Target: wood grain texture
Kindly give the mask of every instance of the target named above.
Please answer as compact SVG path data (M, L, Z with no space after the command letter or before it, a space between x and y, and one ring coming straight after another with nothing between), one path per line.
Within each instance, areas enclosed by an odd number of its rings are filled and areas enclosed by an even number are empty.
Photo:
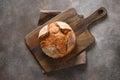
M38 60L38 61L41 65L41 66L45 72L48 72L56 70L61 69L63 65L64 65L71 59L78 55L89 46L94 42L94 38L91 34L87 29L88 26L95 21L105 16L106 14L106 13L103 15L99 14L98 11L102 9L101 8L97 11L87 18L86 19L82 18L77 14L75 9L72 8L68 10L63 12L51 19L49 21L42 25L37 28L27 35L25 36L25 40L27 45L29 48L34 54L34 55ZM52 59L45 55L44 54L41 49L39 45L38 36L39 30L44 26L50 23L55 21L63 21L69 24L73 29L74 30L77 37L77 43L75 49L68 55L60 59ZM103 12L102 14L104 13L104 8L102 8Z
M67 62L62 64L58 66L58 69L57 67L53 69L49 70L52 71L53 71L66 68L79 65L82 64L86 64L86 51L82 51L84 52L80 52L82 53L72 59L68 61ZM46 10L41 10L40 15L39 21L38 22L38 26L42 25L44 23L54 17L60 13L59 11L55 11L51 10L53 11L49 10L50 11ZM29 46L28 47L31 51L33 55L41 66L43 66L40 61L41 57L37 57L40 56L40 52L39 51L37 52L35 51L40 49L38 49L34 50L36 49L31 50ZM83 17L82 15L78 15L81 19L82 21ZM43 71L44 74L46 72L44 68ZM52 62L53 66L57 64L55 63L56 64L53 63ZM48 63L49 62L46 63L46 60L45 62L43 62L49 65ZM71 20L72 19L68 20L71 21ZM36 43L37 45L39 44L37 43ZM46 66L45 68L47 68Z

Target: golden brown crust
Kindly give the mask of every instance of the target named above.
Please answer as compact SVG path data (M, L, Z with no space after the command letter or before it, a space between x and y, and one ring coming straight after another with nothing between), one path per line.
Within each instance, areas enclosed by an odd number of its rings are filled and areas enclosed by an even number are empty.
M68 40L70 42L71 39L73 39L70 37L74 35L72 34L74 34L72 30L67 28L63 29L60 28L61 26L55 22L48 25L48 32L44 34L39 37L40 43L40 45L44 53L50 57L55 58L59 58L64 56L68 54L69 51L70 53L70 50L68 51L69 46L67 46L71 43L68 44ZM76 39L74 39L72 44L75 45L74 40ZM69 38L70 38L71 38L70 40ZM72 47L71 49L73 49Z

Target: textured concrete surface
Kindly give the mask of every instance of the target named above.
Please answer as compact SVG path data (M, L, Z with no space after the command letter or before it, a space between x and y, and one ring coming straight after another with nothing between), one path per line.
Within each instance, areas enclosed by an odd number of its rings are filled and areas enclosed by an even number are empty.
M120 80L120 49L119 51L120 45L120 0L0 0L0 80ZM24 36L35 28L37 27L37 22L39 18L39 13L40 9L52 9L63 10L70 7L75 7L78 12L78 13L82 14L86 17L101 6L105 7L107 9L108 13L108 14L107 18L102 21L98 21L98 22L91 26L90 30L95 37L96 40L94 44L88 49L87 50L87 65L84 65L71 68L55 72L50 73L47 75L42 74L41 69L39 65L34 58L24 43Z

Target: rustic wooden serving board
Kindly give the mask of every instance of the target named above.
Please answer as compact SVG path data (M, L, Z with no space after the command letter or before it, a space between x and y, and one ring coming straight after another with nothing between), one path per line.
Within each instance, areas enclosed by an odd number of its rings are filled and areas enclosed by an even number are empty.
M74 57L78 55L94 42L94 38L89 32L87 29L88 25L89 25L95 21L105 16L106 14L106 10L103 8L98 9L97 11L92 14L92 15L85 19L80 17L77 13L75 9L72 8L68 10L61 13L53 18L49 20L49 17L48 19L49 21L42 25L37 28L25 36L25 41L28 47L32 52L33 54L36 58L40 64L43 70L46 72L54 71L59 69L64 68L64 67L66 64L70 64L71 66L71 63L68 63L69 61L70 60L74 58ZM38 34L40 29L47 24L52 23L50 22L54 22L55 21L63 21L69 24L75 32L75 33L77 37L77 43L75 49L68 55L62 58L58 59L52 59L45 55L42 51L39 45ZM43 21L44 23L44 20Z

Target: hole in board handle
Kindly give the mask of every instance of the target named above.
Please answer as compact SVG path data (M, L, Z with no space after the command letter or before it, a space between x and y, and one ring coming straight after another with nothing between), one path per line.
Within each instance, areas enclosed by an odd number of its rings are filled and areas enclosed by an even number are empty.
M98 10L98 14L101 14L99 15L103 14L104 10L103 9L99 9L101 10Z

